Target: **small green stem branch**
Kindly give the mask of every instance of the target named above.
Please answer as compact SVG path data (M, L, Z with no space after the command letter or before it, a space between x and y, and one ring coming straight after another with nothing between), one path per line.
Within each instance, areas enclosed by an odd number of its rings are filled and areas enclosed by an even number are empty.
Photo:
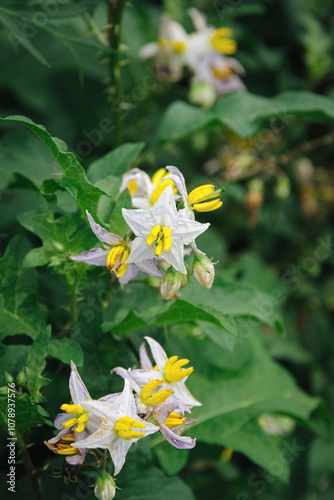
M78 317L77 304L77 300L78 290L83 273L83 271L78 271L74 278L72 273L67 274L67 281L70 288L70 297L69 312L69 316L68 323L66 327L66 333L69 337L76 323Z
M24 438L25 437L21 436L17 438L17 442L20 449L23 461L30 478L31 483L35 492L37 500L45 500L39 478L36 470L30 456L25 444Z
M86 12L82 14L82 16L88 29L89 29L90 33L94 35L97 40L105 47L109 47L109 43L108 40L104 34L102 33L92 17L89 13Z
M113 97L113 106L115 122L115 145L117 146L122 143L122 136L123 136L121 111L122 97L121 76L119 50L121 26L121 21L125 0L108 0L108 35L109 45L112 50L110 57L110 67L111 79L113 90L112 99Z

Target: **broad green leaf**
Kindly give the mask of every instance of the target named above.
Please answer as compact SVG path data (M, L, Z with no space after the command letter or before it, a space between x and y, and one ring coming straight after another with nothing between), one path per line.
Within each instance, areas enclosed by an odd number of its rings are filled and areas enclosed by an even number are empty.
M109 176L120 177L130 168L132 163L138 156L141 152L144 146L144 143L127 143L118 147L92 163L87 170L87 177L94 185L98 181L104 179Z
M7 383L5 375L5 371L15 378L21 370L25 363L31 346L25 345L4 345L0 342L0 365L3 369L1 370L0 377L0 386L6 385Z
M62 173L60 167L54 162L51 154L40 142L35 140L34 136L27 130L22 129L19 133L8 133L2 137L0 148L0 191L6 189L9 183L13 180L14 174L20 174L31 181L38 190L45 179L55 178L55 176L61 177Z
M57 161L62 170L64 177L62 180L58 181L60 185L66 189L76 201L80 209L84 214L86 209L94 216L96 216L97 204L100 196L105 193L95 186L88 182L85 172L73 153L67 151L67 147L65 143L59 139L52 137L42 125L38 125L28 118L17 115L2 118L2 120L16 122L22 124L36 134L50 151Z
M44 417L47 415L44 409L38 405L34 404L28 394L24 394L19 397L15 397L15 431L20 434L22 434L33 427L44 425L46 422ZM8 428L7 407L7 397L0 399L0 422L6 429Z
M46 364L45 359L48 353L51 334L51 327L49 324L37 337L31 347L24 370L26 381L26 385L29 391L32 401L37 403L46 401L40 391L43 386L51 382L50 380L43 377L42 374Z
M188 460L189 456L189 450L181 450L174 447L168 442L164 439L160 444L154 446L153 450L158 460L160 465L164 471L168 474L173 475L178 473L186 464Z
M120 195L113 207L109 222L110 222L110 232L111 232L120 236L123 237L126 235L129 230L129 227L123 217L122 212L122 208L132 209L131 197L129 191L125 189Z
M4 306L0 315L0 323L1 339L8 335L25 334L35 339L45 325L46 312L44 306L38 303L38 294L37 275L34 269L22 269L22 263L27 252L30 250L31 246L22 235L16 235L10 242L7 247L4 255L0 260L0 274L1 278L0 289L0 293L4 293Z
M61 361L66 364L70 364L72 360L80 368L83 364L83 360L84 354L80 345L78 342L67 338L61 339L51 339L49 346L48 354L53 357Z
M116 484L122 488L122 490L116 492L120 500L169 500L173 499L192 500L196 500L190 488L182 480L175 476L171 477L164 475L160 470L154 469L149 469L139 473L131 475L126 482L121 478Z
M310 414L318 405L320 400L309 396L299 389L291 375L283 368L271 360L266 351L259 336L254 333L247 339L243 340L251 354L251 359L238 371L229 371L217 369L213 360L212 365L208 364L208 358L202 355L209 340L191 341L178 335L169 336L166 349L168 355L175 354L189 359L194 367L194 373L187 379L187 386L195 397L202 403L201 407L192 409L197 422L189 428L188 433L199 440L207 443L231 447L245 454L262 467L267 468L269 455L273 461L277 459L278 449L269 443L268 437L261 428L254 436L254 422L264 413L272 413L285 414L308 427ZM283 467L276 475L283 481L287 481L287 469ZM216 346L214 357L220 357L219 348ZM270 471L274 476L276 471ZM253 444L257 442L254 449Z
M288 125L296 117L332 122L334 121L334 101L327 97L304 91L290 91L279 94L273 98L266 98L246 92L235 93L225 96L216 102L212 109L208 110L200 109L180 101L174 102L165 112L158 134L158 144L178 141L198 132L212 127L223 126L228 127L240 137L250 137L256 134L262 127L266 119L282 120L284 125Z
M43 207L31 212L25 212L19 215L18 219L21 225L39 237L43 241L43 246L35 249L28 253L24 259L23 267L31 267L47 265L56 266L67 260L70 255L74 255L91 248L96 244L96 238L88 226L82 229L83 222L80 213L68 213L56 219L52 211Z

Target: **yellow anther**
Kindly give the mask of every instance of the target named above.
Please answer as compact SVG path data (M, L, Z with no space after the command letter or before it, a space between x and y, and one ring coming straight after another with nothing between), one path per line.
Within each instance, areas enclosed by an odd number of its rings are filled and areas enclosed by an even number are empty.
M184 369L180 368L190 361L186 359L182 359L178 361L178 356L173 356L167 360L164 371L165 380L169 383L178 382L192 373L195 368L191 367Z
M78 452L79 451L75 448L73 447L69 447L67 448L62 448L57 450L56 453L62 455L68 455L77 454Z
M154 243L155 247L154 251L156 256L160 256L163 251L169 251L172 244L172 240L170 236L173 232L167 227L156 226L151 229L149 236L147 236L146 241L147 247Z
M208 185L203 185L191 191L188 197L189 208L196 211L203 212L215 210L222 206L222 202L219 197L224 188L222 188L215 190L214 186L210 184L206 184Z
M173 411L167 418L165 422L166 428L167 426L170 430L171 429L175 428L186 423L186 418L181 416L179 413Z
M156 365L154 365L153 370L158 371L159 371L159 367Z
M144 436L146 433L133 430L132 427L141 429L145 429L145 423L135 420L130 417L121 417L115 424L114 429L120 438L127 440L134 439L138 439Z
M61 405L60 409L68 413L70 413L76 415L82 414L84 411L82 407L78 405L70 404L64 404L62 405Z
M109 269L112 270L118 261L125 249L126 248L122 245L117 245L112 248L109 253L106 260L106 264Z
M222 79L223 80L229 78L232 74L233 76L234 72L233 69L229 66L228 66L224 69L219 69L214 67L212 68L212 72L216 78Z
M156 256L160 256L162 253L164 248L164 244L163 240L159 240L155 245L155 254Z
M225 462L226 462L230 461L233 453L233 450L230 448L226 448L222 451L221 456L221 460Z
M235 41L230 38L233 34L232 30L228 28L220 28L215 31L211 39L212 46L218 51L224 54L229 55L234 54L237 49L237 45Z
M181 54L185 51L186 47L186 42L180 41L178 42L173 42L172 45L173 49L176 54Z
M85 428L85 422L87 422L89 418L88 415L81 406L77 405L63 404L60 408L66 412L70 414L75 415L75 417L71 418L62 424L63 429L68 429L72 427L77 424L77 426L74 432L78 433L82 432Z
M221 207L223 203L221 200L214 200L212 201L203 203L195 204L194 204L192 208L197 211L200 212L206 212L215 210Z
M136 193L138 188L136 180L135 181L134 179L129 182L128 186L127 186L131 196L132 196Z
M166 400L174 391L170 389L166 389L158 391L153 394L152 395L152 391L165 382L162 380L153 380L144 386L142 390L141 398L145 405L151 405L160 404Z
M161 226L157 225L152 228L149 235L146 240L147 247L148 246L149 246L157 239L158 235L161 230Z
M64 429L68 429L75 425L77 422L77 421L76 417L74 417L70 419L63 423L62 426Z
M173 193L176 194L177 190L174 183L171 179L165 179L158 184L156 189L153 192L151 198L151 203L153 206L167 187L169 185L171 185L173 189Z
M267 424L264 418L262 417L261 416L258 420L259 425L265 430L269 429L268 428Z
M168 173L166 169L164 168L160 168L154 173L151 179L152 183L156 186L158 186L162 180Z
M130 252L127 246L123 245L115 245L110 251L108 255L106 260L106 264L110 271L114 271L117 273L116 276L118 278L124 276L128 269L128 264L125 263L129 256Z

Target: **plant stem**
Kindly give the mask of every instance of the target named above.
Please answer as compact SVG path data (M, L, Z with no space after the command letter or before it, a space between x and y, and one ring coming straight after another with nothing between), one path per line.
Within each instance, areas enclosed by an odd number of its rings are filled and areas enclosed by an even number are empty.
M330 133L312 140L311 141L307 141L303 143L294 149L288 152L277 157L277 162L283 164L287 163L296 157L300 155L322 146L328 144L332 143L334 139L334 132L330 132Z
M90 31L96 38L101 44L107 47L109 46L109 43L107 39L103 33L102 33L92 17L88 12L83 12L82 16L87 26Z
M24 437L18 437L17 441L20 448L23 461L30 478L30 480L38 500L45 500L45 499L37 473L28 451L25 444Z
M108 0L108 27L109 25L108 34L109 45L112 50L110 57L110 70L113 89L112 97L115 122L115 145L118 146L122 143L123 130L121 113L122 95L121 78L121 74L119 60L119 50L121 26L121 21L124 5L124 0Z

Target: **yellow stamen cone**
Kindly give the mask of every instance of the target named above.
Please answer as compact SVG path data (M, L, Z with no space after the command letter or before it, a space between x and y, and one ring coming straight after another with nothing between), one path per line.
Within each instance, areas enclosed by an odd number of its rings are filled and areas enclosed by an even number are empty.
M128 185L129 186L127 186L131 196L132 196L136 193L138 188L137 186L137 182L135 180L131 180Z
M196 203L197 203L203 199L203 197L207 197L208 195L214 193L215 189L214 185L208 184L206 185L202 185L194 189L190 192L188 197L191 204Z
M167 174L168 173L166 169L165 168L161 168L156 171L152 177L152 183L156 186L158 186L162 180Z
M155 254L156 256L160 256L162 253L164 248L164 244L163 240L160 240L159 242L155 244Z
M72 418L62 424L62 426L64 429L68 429L75 425L77 421L76 417Z
M172 45L173 49L176 54L180 54L184 52L186 49L186 43L181 41L177 42L172 43Z
M202 203L194 204L192 208L197 211L200 212L206 212L215 210L221 207L223 203L221 200L215 200L211 201Z

